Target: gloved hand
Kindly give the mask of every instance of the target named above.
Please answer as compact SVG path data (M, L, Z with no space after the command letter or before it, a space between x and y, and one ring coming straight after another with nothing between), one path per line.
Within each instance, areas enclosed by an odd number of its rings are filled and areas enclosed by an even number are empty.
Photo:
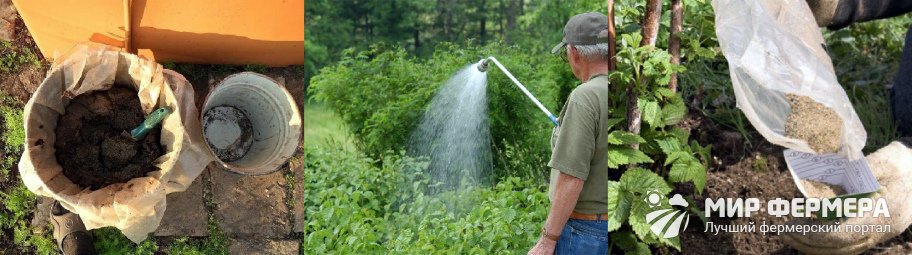
M881 217L875 218L869 217L873 212L866 212L867 217L856 217L844 219L840 225L890 225L890 232L883 233L869 232L864 234L857 232L846 231L845 228L840 227L840 232L824 233L786 233L782 235L783 241L792 247L806 254L858 254L872 247L877 244L892 238L902 233L912 224L912 148L912 139L905 138L900 142L894 142L882 148L866 157L874 175L881 185L881 190L874 195L875 199L881 197L885 198L890 217ZM824 222L808 218L799 218L788 223L810 225L814 224L827 225L836 224L832 221Z
M823 27L831 25L836 14L837 8L838 3L839 5L839 0L806 0L817 22L818 26Z

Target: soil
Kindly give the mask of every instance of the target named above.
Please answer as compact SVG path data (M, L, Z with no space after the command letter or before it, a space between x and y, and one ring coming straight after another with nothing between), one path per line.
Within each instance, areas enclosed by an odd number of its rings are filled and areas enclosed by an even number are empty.
M225 162L233 162L243 157L249 150L253 142L253 130L251 122L245 113L241 110L231 106L223 105L212 107L204 114L202 126L204 130L206 141L208 145L219 159Z
M835 197L839 195L846 194L844 190L841 186L810 180L805 179L801 179L800 181L808 197L825 198L830 198Z
M29 64L20 66L15 70L8 72L4 72L0 71L0 81L2 81L2 85L0 89L5 94L17 99L22 102L26 102L44 78L46 73L49 68L49 63L44 60L30 34L22 20L16 14L16 17L10 17L13 21L15 35L13 37L12 44L25 47L20 48L18 54L25 54L21 51L29 51L41 58L41 65L33 65ZM6 51L1 54L8 54Z
M712 144L713 161L708 170L706 187L702 195L694 194L692 185L678 185L672 193L691 194L697 208L705 208L705 199L757 197L763 202L777 198L789 199L803 196L794 183L782 155L783 148L766 142L758 133L751 133L746 137L720 127L699 115L691 115L678 126L692 131L691 136L702 144ZM788 255L801 253L789 247L774 234L749 233L730 233L720 232L717 236L712 232L705 232L701 220L691 212L690 226L680 236L682 250L681 254L773 254ZM907 230L897 237L876 246L861 254L912 254L912 231ZM791 220L788 216L780 218L767 214L764 207L759 212L748 217L738 218L711 217L707 219L717 225L760 223L775 224L782 224ZM679 252L667 249L659 249L653 253L662 254L679 254Z
M840 142L842 135L842 120L835 111L829 108L807 96L800 96L792 94L785 95L791 107L791 111L788 116L785 131L788 137L805 140L814 151L818 153L834 153L838 151L840 147Z
M75 97L66 108L66 113L60 117L56 131L58 139L55 145L57 158L63 169L64 175L78 185L95 190L116 183L123 183L135 178L145 176L148 172L156 170L153 161L161 155L163 150L159 142L160 126L155 127L141 141L133 141L129 135L129 131L140 124L145 119L135 90L116 86L110 90L86 93Z

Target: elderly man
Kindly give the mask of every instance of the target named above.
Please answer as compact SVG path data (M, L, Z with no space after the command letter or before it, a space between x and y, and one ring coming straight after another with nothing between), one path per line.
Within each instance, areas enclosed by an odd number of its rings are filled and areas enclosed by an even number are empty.
M607 210L607 185L608 181L607 144L609 109L609 88L608 84L609 58L607 15L591 12L574 16L565 24L563 41L553 49L552 53L564 55L574 74L583 84L574 89L565 103L559 115L560 126L554 128L551 141L552 155L548 165L551 169L549 195L552 205L538 241L528 254L606 254L609 245L606 216Z

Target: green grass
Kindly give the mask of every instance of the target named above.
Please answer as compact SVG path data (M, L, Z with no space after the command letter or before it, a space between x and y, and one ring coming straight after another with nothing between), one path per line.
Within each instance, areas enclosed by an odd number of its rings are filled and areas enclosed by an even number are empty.
M868 86L848 86L846 91L853 104L855 110L867 132L867 141L864 150L865 153L871 153L885 146L899 138L896 125L892 117L888 91L880 86Z
M354 144L348 128L338 116L333 113L331 109L321 104L313 102L309 102L305 105L304 114L304 139L306 146L314 146L330 144L338 141L345 149L354 149Z

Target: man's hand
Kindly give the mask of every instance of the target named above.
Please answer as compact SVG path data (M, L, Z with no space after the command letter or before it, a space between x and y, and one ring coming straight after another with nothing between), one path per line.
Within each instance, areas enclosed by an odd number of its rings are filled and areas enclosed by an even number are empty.
M912 224L912 150L907 146L912 146L912 142L906 146L899 142L894 142L887 146L866 157L874 175L881 185L881 190L871 197L876 198L885 198L890 217L870 217L873 212L867 212L865 217L858 217L848 218L840 222L839 232L823 233L784 233L782 237L783 241L792 247L806 254L858 254L872 247L877 244L892 238L900 234ZM846 225L890 225L890 231L885 233L871 232L864 233L847 231ZM806 218L801 218L789 222L789 224L804 225L832 225L836 222L822 222Z
M540 237L538 241L534 247L527 253L530 255L550 255L554 254L554 252L556 245L556 241L546 238Z
M556 181L555 189L551 200L552 204L543 229L558 231L556 234L550 232L547 234L556 235L560 234L572 213L584 184L583 180L564 173L560 173ZM556 245L556 241L548 238L543 234L537 243L527 254L553 254Z

